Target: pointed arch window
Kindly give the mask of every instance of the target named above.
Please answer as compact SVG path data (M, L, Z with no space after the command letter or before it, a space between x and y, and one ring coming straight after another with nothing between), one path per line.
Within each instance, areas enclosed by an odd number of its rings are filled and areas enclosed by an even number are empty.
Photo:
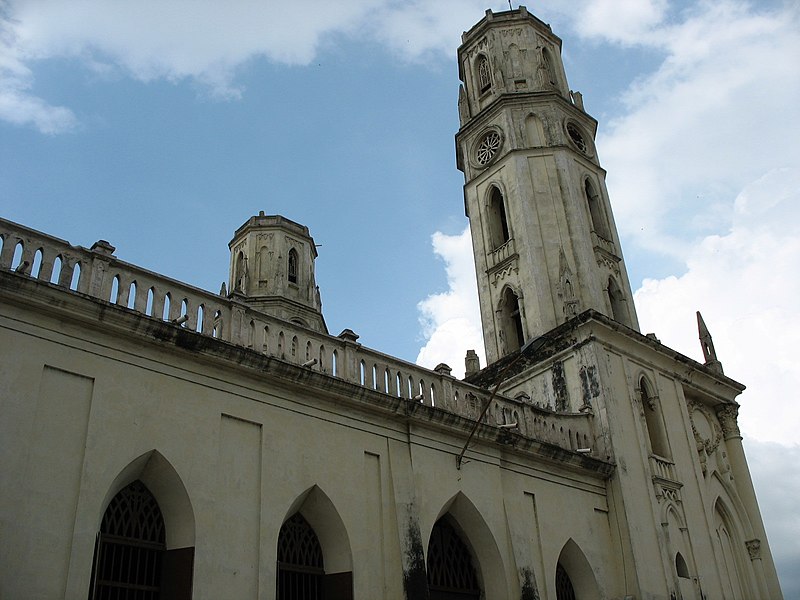
M646 377L642 376L639 381L639 393L643 408L651 453L663 458L670 459L670 453L665 429L657 395L655 394L651 385Z
M430 600L467 600L472 598L477 599L482 595L478 579L470 551L446 517L437 521L432 530L428 551L427 569L429 593Z
M596 191L588 177L584 182L584 191L585 197L589 210L591 220L592 230L600 237L611 242L611 237L610 230L603 206L601 197Z
M290 248L288 255L288 278L289 282L294 283L298 283L298 253L294 248Z
M508 242L510 238L510 234L505 206L504 198L501 192L498 188L493 186L489 196L488 208L489 216L489 227L490 243L492 250L496 250Z
M542 48L542 65L547 82L550 86L557 87L558 84L553 64L549 50L545 48Z
M161 591L162 563L165 551L165 528L162 513L153 495L141 481L136 480L119 492L111 501L103 517L95 551L90 599L94 600L117 599L158 600Z
M488 58L484 55L480 55L477 61L478 82L480 91L482 93L490 89L492 83L490 66Z
M629 322L627 313L626 302L620 289L613 277L609 277L607 291L609 301L611 310L611 317L616 321L625 325L629 325Z
M522 322L521 309L518 297L509 286L504 291L501 299L500 322L500 327L501 335L504 341L504 349L503 356L521 348L524 342L524 336Z
M300 513L296 513L284 523L280 530L278 542L278 553L277 600L321 600L323 596L324 563L322 549L317 536L312 527Z

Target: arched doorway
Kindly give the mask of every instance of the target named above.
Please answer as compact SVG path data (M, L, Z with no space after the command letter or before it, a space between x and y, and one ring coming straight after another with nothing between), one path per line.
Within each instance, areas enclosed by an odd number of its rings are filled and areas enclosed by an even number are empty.
M163 516L155 498L147 487L139 480L135 480L114 496L104 514L96 546L91 588L89 598L93 600L158 600L162 590L162 566L165 550L166 533Z
M433 528L428 548L427 573L430 600L461 600L478 599L481 595L481 589L474 565L471 553L468 548L446 516L438 520Z
M301 514L297 513L285 522L281 528L278 541L278 555L277 600L321 600L323 596L324 563L322 549L318 538L313 529Z

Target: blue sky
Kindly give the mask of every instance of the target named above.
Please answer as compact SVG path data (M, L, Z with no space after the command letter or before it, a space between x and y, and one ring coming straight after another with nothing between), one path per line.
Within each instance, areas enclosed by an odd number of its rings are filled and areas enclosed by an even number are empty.
M462 32L482 17L484 9L507 10L508 2L363 0L267 2L49 0L45 2L0 0L0 215L87 247L102 237L115 245L122 259L216 292L227 277L228 243L234 230L259 209L307 224L319 247L317 277L331 334L352 327L366 345L431 367L441 361L461 370L466 349L481 347L472 265L463 210L462 175L455 168L453 137L458 127L456 49ZM643 328L692 358L700 358L693 311L702 310L727 374L747 384L740 419L787 598L800 598L800 578L790 567L800 562L800 522L782 499L800 497L800 449L794 436L800 424L797 299L800 295L800 69L800 8L796 1L543 0L528 7L564 39L563 56L571 88L583 92L587 111L600 121L598 144Z

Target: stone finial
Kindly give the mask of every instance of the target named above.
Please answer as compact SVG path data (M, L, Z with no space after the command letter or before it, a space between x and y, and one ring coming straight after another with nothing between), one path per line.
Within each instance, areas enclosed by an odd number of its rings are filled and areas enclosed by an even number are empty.
M737 437L741 438L741 434L737 423L739 406L736 402L731 404L723 404L717 407L716 412L723 434L725 440Z
M435 372L442 375L450 376L452 371L451 367L444 363L439 363L434 369Z
M570 95L574 105L580 110L584 110L584 106L582 94L580 92L571 90Z
M337 336L345 341L356 343L360 336L350 329L346 328Z
M699 337L704 357L705 365L718 373L723 374L722 364L717 358L713 343L712 337L702 317L701 313L696 311L699 334Z
M225 282L223 280L221 287L219 294L219 295L223 297L227 297L228 293L227 292L227 287Z
M465 375L469 376L476 373L480 370L480 360L478 356L474 350L468 350L465 359Z
M107 241L105 240L99 240L91 246L90 250L97 253L109 256L113 255L116 248Z

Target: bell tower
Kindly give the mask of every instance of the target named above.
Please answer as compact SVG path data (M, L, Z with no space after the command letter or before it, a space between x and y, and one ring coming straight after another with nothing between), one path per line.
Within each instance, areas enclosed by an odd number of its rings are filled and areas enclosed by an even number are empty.
M229 245L231 256L228 287L229 291L258 310L321 332L328 333L322 314L319 289L315 281L315 260L317 256L316 247L307 227L278 215L265 215L263 211L257 216L252 217L236 231Z
M523 8L497 13L487 10L484 18L464 35L458 53L460 81L459 100L460 129L456 136L457 166L465 175L465 211L470 221L487 358L489 364L521 347L524 342L544 333L585 310L594 309L635 330L639 330L632 295L605 184L605 172L600 165L594 143L598 123L584 111L581 95L569 89L561 58L561 41L548 26Z

